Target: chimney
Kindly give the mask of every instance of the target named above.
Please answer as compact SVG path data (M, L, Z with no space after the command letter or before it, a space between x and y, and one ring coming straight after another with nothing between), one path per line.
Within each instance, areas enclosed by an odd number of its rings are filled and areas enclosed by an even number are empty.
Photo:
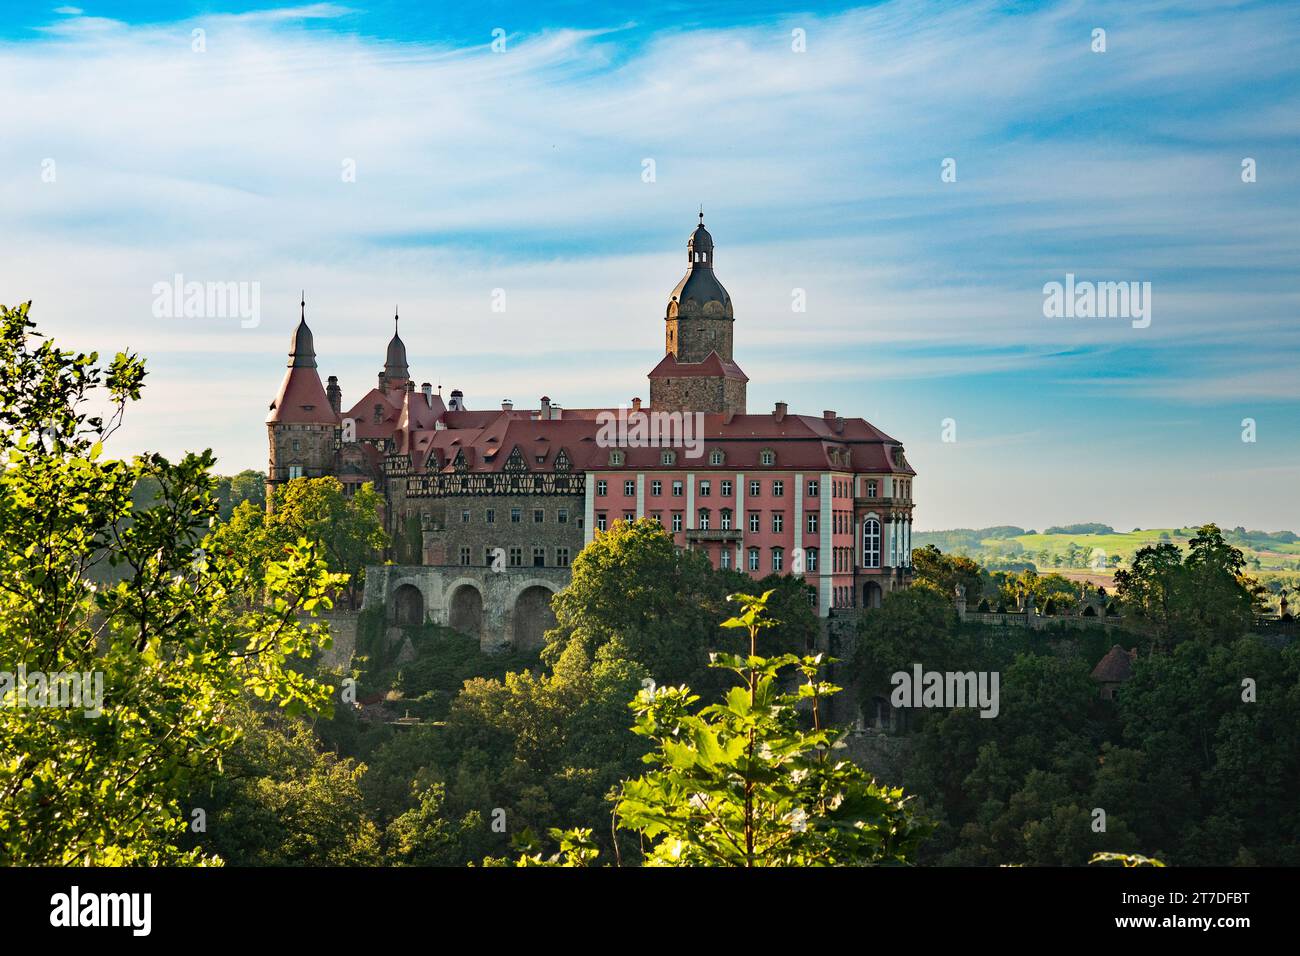
M836 416L833 421L832 425L833 431L837 434L842 434L844 431L845 419L841 416Z
M337 376L332 375L328 377L327 396L330 405L336 416L341 414L341 390L339 386Z
M640 397L633 397L631 400L631 407L633 411L640 411L641 409L642 401Z
M503 399L501 405L502 410L507 412L513 410L513 404L511 400L507 399Z
M549 420L551 417L551 403L548 396L542 396L540 399L540 407L539 420Z
M783 402L775 402L774 417L775 421L779 423L783 421L786 416L788 409L787 403Z
M461 390L454 388L450 394L450 401L448 406L449 410L458 411L464 410L463 401L463 394Z
M428 407L432 408L432 384L427 382L421 384L421 390Z
M833 410L824 410L823 413L824 420L831 421L836 418L837 413Z

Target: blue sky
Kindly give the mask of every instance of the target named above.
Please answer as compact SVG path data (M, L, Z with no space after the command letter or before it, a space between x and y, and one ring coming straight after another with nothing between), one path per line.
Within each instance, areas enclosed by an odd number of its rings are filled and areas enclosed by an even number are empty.
M108 3L46 6L0 2L0 302L33 299L36 320L66 343L110 352L127 346L149 357L149 389L115 440L117 453L213 447L226 471L265 466L264 414L278 384L302 286L324 374L339 374L346 402L374 383L397 302L416 378L463 389L472 408L548 395L571 408L646 396L645 374L661 354L664 300L684 268L684 242L702 201L737 317L736 357L750 376L750 411L788 400L794 410L862 415L904 442L917 469L918 528L1102 521L1124 528L1204 522L1300 530L1300 329L1296 272L1300 233L1300 20L1286 3L945 4L906 2L782 9L772 4L394 4L267 5ZM1044 318L1042 286L1069 273L1082 280L1151 282L1152 320ZM261 320L154 317L152 287L178 273L190 280L259 283ZM1256 420L1257 442L1242 442L1242 419ZM1256 161L1257 182L1241 182L1244 158ZM956 159L956 182L940 181L944 159ZM492 289L505 289L506 312L492 312ZM1106 29L1106 52L1091 50L1093 29ZM956 421L956 442L941 441L944 419ZM805 290L807 311L792 311L793 289ZM496 28L506 32L503 53L489 48Z

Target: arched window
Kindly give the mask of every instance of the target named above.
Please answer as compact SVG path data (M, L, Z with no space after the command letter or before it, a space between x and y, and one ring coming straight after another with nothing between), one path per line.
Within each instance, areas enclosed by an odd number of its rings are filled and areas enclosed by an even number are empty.
M881 531L879 521L875 518L867 518L863 525L863 566L867 568L880 568Z

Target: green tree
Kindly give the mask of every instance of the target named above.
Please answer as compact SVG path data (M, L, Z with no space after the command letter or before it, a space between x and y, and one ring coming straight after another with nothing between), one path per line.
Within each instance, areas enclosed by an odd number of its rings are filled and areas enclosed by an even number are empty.
M973 559L958 555L946 555L933 544L922 548L913 549L913 564L916 583L933 587L951 600L958 585L964 586L967 605L973 608L981 597L982 587L980 567Z
M760 597L736 594L742 611L722 624L749 633L749 655L715 654L712 665L735 673L742 683L728 691L722 701L693 713L697 697L685 686L643 690L632 704L636 717L634 731L656 745L645 760L657 769L624 784L615 809L619 827L640 833L648 865L801 866L907 862L928 829L914 816L901 790L881 787L856 765L833 756L840 733L822 727L821 700L840 689L818 679L822 656L758 656L758 633L775 624L765 613L770 592ZM794 693L779 690L778 671L792 665L805 680ZM802 729L799 710L808 707L812 729Z
M293 713L326 711L330 689L285 665L329 641L324 627L298 624L299 614L330 606L326 591L343 583L306 544L292 546L265 572L266 607L243 609L230 599L246 590L249 571L238 561L197 549L217 513L211 452L187 455L177 464L151 453L128 461L105 459L102 448L142 389L144 365L137 357L120 352L103 370L96 355L64 351L38 333L27 304L0 312L0 531L0 660L13 672L48 675L84 674L102 681L102 699L94 707L18 706L25 689L4 686L0 718L0 863L45 865L194 863L204 860L201 851L178 848L186 823L179 802L197 778L229 752L239 732L226 720L248 692ZM120 572L114 585L93 587L88 575L105 563ZM103 394L112 410L106 420L85 410ZM147 502L133 501L132 491L147 480L156 491Z
M371 484L365 484L351 496L345 494L342 484L334 477L294 479L276 487L271 514L250 500L239 503L229 520L215 529L210 547L245 561L254 569L261 569L276 559L291 542L304 539L315 544L326 559L331 571L346 576L345 592L351 608L355 608L364 584L365 566L376 562L387 541L380 516L382 500Z
M642 665L656 682L666 684L689 682L698 689L720 690L726 675L708 667L710 649L740 650L739 642L719 637L716 622L726 614L726 596L743 578L733 571L714 571L704 553L676 548L670 534L654 520L643 519L633 522L616 521L606 532L600 534L574 559L571 582L551 600L558 624L548 634L542 659L553 667L570 644L580 643L591 658L599 647L617 638L621 655ZM807 587L799 578L785 577L774 583L774 602L789 619L773 636L774 645L793 652L809 648L818 628L807 598Z
M321 750L308 722L246 706L235 710L228 721L241 732L220 770L183 803L192 820L196 808L203 811L207 823L201 832L188 833L186 843L217 855L228 864L258 866L362 866L380 863L379 832L367 814L359 786L366 767Z

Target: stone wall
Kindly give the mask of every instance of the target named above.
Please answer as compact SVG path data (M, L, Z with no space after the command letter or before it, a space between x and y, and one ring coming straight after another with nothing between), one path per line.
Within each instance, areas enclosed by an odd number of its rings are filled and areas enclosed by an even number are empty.
M549 597L569 584L570 568L507 568L497 573L486 567L447 567L396 565L367 567L363 608L384 607L388 624L398 624L399 611L440 625L462 629L479 639L482 649L491 652L513 647L536 647L544 630L554 624L549 609ZM478 634L466 627L466 608L482 607L477 619ZM402 624L419 624L416 620L404 619Z

